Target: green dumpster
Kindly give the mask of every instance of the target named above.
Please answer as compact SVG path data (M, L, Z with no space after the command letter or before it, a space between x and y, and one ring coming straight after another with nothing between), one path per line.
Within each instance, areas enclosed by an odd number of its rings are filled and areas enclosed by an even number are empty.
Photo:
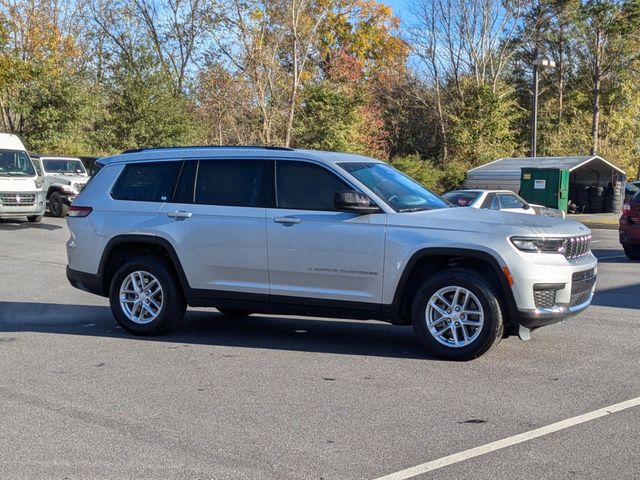
M520 195L531 204L537 204L560 209L567 212L568 202L569 178L569 170L556 168L521 168Z

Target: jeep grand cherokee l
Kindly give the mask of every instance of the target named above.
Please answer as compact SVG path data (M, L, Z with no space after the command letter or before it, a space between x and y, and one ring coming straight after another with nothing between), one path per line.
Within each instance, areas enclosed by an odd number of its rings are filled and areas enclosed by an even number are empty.
M527 338L529 329L557 322L588 307L595 287L597 262L590 250L590 231L578 222L468 208L449 208L447 202L382 161L350 154L261 147L143 149L101 159L101 168L69 209L68 275L71 285L109 298L113 314L122 327L133 334L154 335L169 331L182 320L187 306L217 308L224 314L238 316L256 312L382 320L401 325L412 325L419 341L430 353L450 359L469 359L481 355L507 334L516 333Z

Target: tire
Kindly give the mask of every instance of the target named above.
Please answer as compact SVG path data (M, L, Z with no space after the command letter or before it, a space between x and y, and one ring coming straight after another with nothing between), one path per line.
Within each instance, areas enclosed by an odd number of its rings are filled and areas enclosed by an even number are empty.
M35 216L27 216L27 219L29 223L40 223L43 217L42 215L37 215Z
M628 245L623 245L623 248L626 256L631 260L633 260L640 261L640 245L630 245L626 244Z
M111 309L115 318L122 328L135 335L160 335L168 332L176 327L184 317L186 309L186 303L178 280L169 264L161 258L153 256L143 256L134 258L126 262L115 274L111 279L109 295ZM155 285L154 279L158 285L147 298L147 291L140 285ZM137 286L133 285L134 280Z
M216 307L218 311L222 314L227 317L234 318L246 317L252 314L252 312L246 310L230 308L222 308Z
M66 217L68 210L68 206L64 202L61 197L59 193L55 192L50 195L49 201L49 210L50 214L54 217Z
M504 332L504 325L499 296L494 285L485 277L471 270L459 268L437 272L423 283L414 296L412 307L412 319L413 327L419 341L429 352L446 359L460 361L469 360L480 356L500 341ZM449 326L451 321L457 322L458 327L453 329ZM446 316L448 311L456 317L452 319ZM455 306L462 310L456 313ZM431 318L431 328L427 325ZM447 310L446 305L454 307ZM465 310L472 313L462 314ZM471 322L465 325L464 321ZM458 299L454 302L456 294Z

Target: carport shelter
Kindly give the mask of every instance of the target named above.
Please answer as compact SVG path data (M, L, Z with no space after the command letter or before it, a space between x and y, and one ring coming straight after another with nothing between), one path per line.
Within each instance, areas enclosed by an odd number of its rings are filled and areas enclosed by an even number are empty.
M589 211L590 200L584 201L585 198L591 199L596 195L605 196L609 192L616 191L626 182L626 173L600 156L591 156L502 158L470 170L466 174L464 187L478 189L504 189L519 192L521 179L521 168L561 169L569 171L569 197L570 203L580 205L580 211Z

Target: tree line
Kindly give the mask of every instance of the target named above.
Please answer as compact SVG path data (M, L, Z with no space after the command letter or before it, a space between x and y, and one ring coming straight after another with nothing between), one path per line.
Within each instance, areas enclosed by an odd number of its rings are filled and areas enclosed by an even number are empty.
M540 68L538 156L600 155L626 170L631 178L640 175L640 41L640 0L422 0L416 0L402 22L384 2L367 0L0 0L0 130L20 135L32 151L70 155L104 155L139 147L200 144L263 144L355 152L386 159L438 191L458 185L467 169L506 156L528 156L531 137L532 70L535 59L553 59L554 68Z

